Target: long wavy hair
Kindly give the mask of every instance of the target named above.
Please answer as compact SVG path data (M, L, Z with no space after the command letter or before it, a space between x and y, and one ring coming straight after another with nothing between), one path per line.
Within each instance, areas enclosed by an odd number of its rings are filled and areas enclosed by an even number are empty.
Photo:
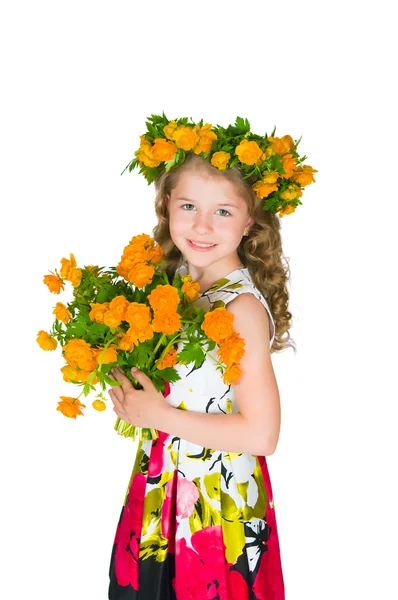
M248 270L255 285L267 300L275 323L275 335L270 353L284 350L291 346L296 353L296 346L289 333L292 317L288 309L289 296L287 285L290 274L288 259L283 255L279 217L270 211L263 211L262 202L256 195L250 186L255 182L250 178L244 179L238 165L226 170L220 171L209 162L194 154L188 154L184 163L168 172L163 171L155 182L156 197L155 202L155 209L157 217L157 224L153 230L153 238L164 249L165 270L171 282L182 259L182 254L171 239L169 227L169 215L167 207L167 197L176 186L180 174L185 170L204 169L212 176L226 179L234 184L240 195L247 203L249 215L254 221L249 230L249 235L243 237L237 249L238 256L242 263Z

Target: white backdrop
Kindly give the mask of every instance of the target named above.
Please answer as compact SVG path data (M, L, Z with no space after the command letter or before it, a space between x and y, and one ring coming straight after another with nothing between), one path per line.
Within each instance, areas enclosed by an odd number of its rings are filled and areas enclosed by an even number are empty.
M239 8L230 2L161 2L47 1L9 3L1 8L1 158L2 332L1 491L2 598L106 600L112 544L135 454L135 444L115 434L111 403L103 414L95 412L88 401L84 417L68 420L55 410L60 395L74 395L75 387L62 381L60 350L44 353L36 343L37 331L50 329L55 301L71 301L71 288L55 297L41 280L73 251L79 264L115 265L132 235L152 232L154 190L137 171L119 176L137 148L148 115L164 111L170 119L185 116L227 126L239 115L250 120L252 131L303 136L298 149L319 172L304 193L302 207L282 220L283 247L291 268L290 307L294 320L291 333L298 346L297 357L291 350L272 356L282 402L282 429L276 454L268 458L281 546L287 600L397 599L397 492L392 490L396 477L396 297L393 292L397 274L395 236L397 213L396 157L395 36L390 2L244 2Z

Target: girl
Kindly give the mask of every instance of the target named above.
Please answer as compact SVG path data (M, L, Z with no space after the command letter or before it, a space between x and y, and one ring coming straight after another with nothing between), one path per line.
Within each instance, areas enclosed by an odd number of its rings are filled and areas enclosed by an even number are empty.
M181 379L171 385L165 398L145 374L136 369L134 376L144 388L138 392L119 368L114 369L113 377L123 385L109 391L117 416L137 426L159 429L159 439L140 442L115 537L110 564L109 600L283 600L285 595L274 503L266 458L275 452L280 432L280 400L270 354L288 346L291 315L288 311L287 268L283 265L279 219L271 210L264 211L254 184L259 177L244 178L249 158L228 168L223 154L232 154L220 149L219 140L224 132L201 124L191 128L185 123L163 121L161 130L141 138L141 148L136 154L138 163L148 180L155 179L157 224L152 235L163 248L167 274L171 282L175 273L190 274L200 285L200 292L195 304L209 311L217 300L222 300L234 316L233 327L245 339L245 353L240 362L243 374L232 387L223 383L220 371L216 370L217 346L197 369L192 364L175 366ZM236 133L236 154L248 137ZM280 214L289 214L293 205L283 211L283 203L279 197ZM174 157L175 164L166 171L164 163ZM261 150L264 163L267 157L265 151Z

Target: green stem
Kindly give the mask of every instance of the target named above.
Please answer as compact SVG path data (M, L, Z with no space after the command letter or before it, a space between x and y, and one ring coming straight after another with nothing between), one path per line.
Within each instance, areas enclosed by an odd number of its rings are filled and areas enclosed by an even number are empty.
M156 352L160 346L163 342L166 336L167 335L163 334L158 342L158 343L155 348L154 350L154 354L156 354Z
M209 356L210 356L211 359L219 365L223 364L219 361L212 356L209 351L206 351L200 344L196 344L196 346L201 348L204 353Z
M102 371L101 370L103 357L104 350L105 351L111 343L112 342L117 339L117 335L113 336L115 337L110 338L110 339L105 345L102 352L101 353L100 361L99 363L98 370Z
M175 342L180 336L179 332L174 338L172 338L163 350L160 356L153 365L151 369L150 368L150 373L152 373L156 368L156 363L162 360L163 358L166 354L168 350ZM158 348L161 342L166 336L164 334L161 339L157 345L154 351L155 353Z

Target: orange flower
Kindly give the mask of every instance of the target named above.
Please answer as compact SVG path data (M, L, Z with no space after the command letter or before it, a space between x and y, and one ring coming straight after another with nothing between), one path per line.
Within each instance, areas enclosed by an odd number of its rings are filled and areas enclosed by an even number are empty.
M296 159L290 154L285 154L285 155L282 159L282 165L285 172L284 174L280 174L280 177L286 179L291 177L296 167Z
M112 329L116 329L120 325L121 321L118 317L113 314L109 309L104 315L104 319L103 323Z
M188 302L195 302L198 297L200 290L200 284L193 281L191 275L186 275L181 278L183 283L181 290L184 294L185 298Z
M125 319L130 325L133 330L139 330L143 329L149 325L151 320L151 312L149 307L145 304L135 302L131 302L128 307L126 314Z
M236 332L223 342L221 344L217 352L221 359L227 366L231 366L235 363L239 363L241 359L245 352L244 348L245 346L245 340Z
M173 137L173 135L177 128L177 124L175 120L171 120L168 125L166 125L163 129L163 131L167 138L171 140Z
M50 292L57 294L59 294L62 289L63 292L64 288L64 281L57 275L52 274L50 275L45 275L43 279L43 281L48 287Z
M106 404L101 400L97 399L93 401L92 405L94 409L98 411L102 411L106 409Z
M228 366L225 371L223 375L223 381L226 385L234 383L237 379L241 376L242 372L238 365L233 364L235 365Z
M287 205L283 208L280 208L279 211L279 216L282 217L285 215L286 215L290 214L294 212L296 208L296 206L292 205Z
M118 343L117 341L117 346L120 350L129 351L131 352L134 348L134 347L138 342L137 338L135 338L127 334L121 333L119 336Z
M148 297L149 303L153 310L157 313L169 313L177 311L177 307L180 301L178 290L173 286L167 284L165 285L159 285L150 293Z
M135 263L129 259L127 258L123 258L122 256L122 258L116 267L116 272L122 277L127 280L128 280L128 274L130 270L131 270Z
M126 334L134 341L135 345L138 345L139 342L144 342L153 338L154 336L153 330L151 325L148 325L140 329L136 329L133 327L129 328Z
M64 381L69 382L73 380L74 381L81 381L80 378L80 373L83 371L76 367L71 367L73 366L66 364L68 365L66 365L60 369L63 375L63 377ZM86 373L86 371L83 372Z
M80 339L71 339L63 348L63 354L67 363L72 366L77 366L81 369L91 371L96 368L95 351L88 343Z
M179 126L173 134L171 139L174 140L178 148L180 148L187 151L193 149L198 142L199 141L199 137L193 127Z
M151 142L144 137L146 136L140 136L141 141L140 144L140 148L137 152L136 155L138 159L140 164L142 163L148 167L155 167L159 166L160 162L153 157L152 150L153 147Z
M76 266L77 263L73 254L70 254L70 260L65 258L61 258L61 268L60 273L61 277L67 280L70 280L70 276L71 272Z
M77 399L71 397L61 396L60 397L62 401L58 402L58 406L56 410L59 410L63 415L67 417L76 419L76 415L84 415L80 408L85 408L86 406Z
M207 337L219 344L232 335L235 331L232 324L234 317L233 313L229 312L224 307L220 307L206 313L201 327L205 333Z
M107 364L111 363L116 362L118 357L117 352L114 346L110 346L104 350L104 348L100 346L97 350L95 357L98 364L100 364L101 359L102 360L102 364Z
M49 335L46 331L42 330L41 329L38 333L36 341L43 350L50 351L55 350L58 344L57 340L53 337Z
M200 128L197 124L194 128L196 132L199 136L199 140L197 144L194 149L194 153L198 154L202 152L206 153L210 151L212 147L213 143L217 138L216 132L211 131L212 124L207 124Z
M86 383L89 376L90 374L91 376L91 371L81 370L79 372L79 377L78 381ZM93 379L92 378L91 384L94 385L100 381L99 377L98 376Z
M155 243L155 242L154 238L153 238L147 234L143 233L144 234L139 234L132 237L128 245L129 246L133 246L148 249L153 247Z
M149 250L148 255L148 261L152 263L153 264L159 264L164 254L162 247L158 245L153 248L153 249Z
M151 283L155 272L155 268L153 266L142 263L138 263L129 270L127 279L137 288L143 288L147 285Z
M278 179L280 175L278 171L270 171L272 172L267 172L263 173L262 179L264 183L269 183L269 184L277 182Z
M181 329L181 316L177 313L161 313L155 312L155 315L152 324L153 331L168 335L175 333Z
M162 370L166 368L173 367L177 364L177 350L174 348L169 348L163 359L156 362L156 365L159 370Z
M125 297L120 295L113 298L109 305L109 311L114 315L116 319L125 320L125 316L129 305L129 301Z
M294 142L290 135L286 135L282 137L283 138L268 136L267 140L271 142L276 154L283 156L288 153L292 146L293 146Z
M263 152L255 141L248 141L247 139L243 139L237 147L236 146L235 152L238 156L240 161L241 162L248 165L258 164L257 165L261 164Z
M152 153L153 157L157 160L163 161L167 161L172 160L174 156L178 149L176 145L172 142L166 140L162 138L157 138L154 140L154 144L152 148Z
M90 314L89 312L89 317L93 322L97 322L103 324L104 322L104 316L107 311L108 311L109 307L109 302L104 302L106 303L90 303L91 309Z
M273 156L277 154L275 148L273 144L271 143L269 146L268 145L264 151L264 160L268 157ZM268 139L269 141L269 138Z
M262 180L258 180L252 187L252 188L255 192L258 198L264 198L269 196L270 194L278 189L278 184L274 183L264 183L264 181Z
M315 182L313 174L319 172L308 165L304 165L297 167L296 171L292 174L291 179L296 182L302 186L305 186Z
M218 151L220 152L215 152L212 156L211 160L211 164L220 170L225 170L227 167L229 160L231 156L230 153L222 151Z
M64 381L68 382L72 381L81 382L86 382L89 375L90 375L90 371L84 370L77 367L73 367L69 365L66 365L60 369L63 374ZM99 382L99 377L95 377L91 383L94 385Z
M302 191L301 191L299 186L295 184L289 184L285 190L279 194L280 198L287 201L290 201L302 196Z
M56 305L53 310L53 314L55 315L56 319L61 321L65 324L71 320L72 316L70 312L66 306L62 303L57 301Z
M77 287L79 286L81 281L82 273L81 269L77 268L73 268L70 273L69 280L72 284L73 287Z
M131 244L126 246L123 253L122 260L127 259L131 261L131 266L134 266L134 264L148 262L150 254L150 249L145 248L142 246Z

